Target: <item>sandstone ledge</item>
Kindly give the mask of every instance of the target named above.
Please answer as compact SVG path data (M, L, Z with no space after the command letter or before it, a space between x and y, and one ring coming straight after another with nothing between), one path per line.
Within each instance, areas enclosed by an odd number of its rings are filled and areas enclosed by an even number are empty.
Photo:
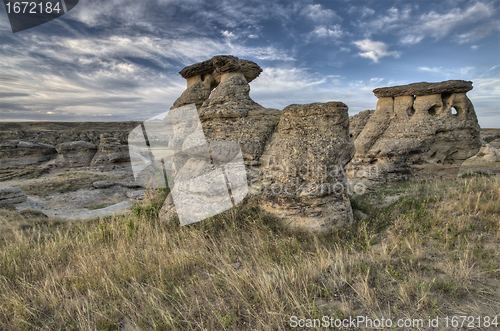
M444 82L434 83L422 82L399 86L378 88L372 91L376 97L387 97L410 96L417 96L437 94L448 93L465 93L473 89L471 81L455 80L449 80Z
M258 77L262 71L259 65L254 62L248 60L238 59L237 57L225 55L218 55L208 60L185 67L179 73L183 78L187 79L199 75L213 74L214 72L219 74L227 72L242 72L248 83Z

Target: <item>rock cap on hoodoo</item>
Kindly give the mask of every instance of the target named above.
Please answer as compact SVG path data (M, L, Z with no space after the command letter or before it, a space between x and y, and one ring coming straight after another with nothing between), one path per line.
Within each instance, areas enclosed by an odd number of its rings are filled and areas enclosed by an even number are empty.
M210 74L216 73L221 74L227 72L242 72L248 82L250 82L259 76L262 71L259 65L252 61L240 59L236 57L227 55L218 55L208 60L194 64L184 68L179 72L182 77L186 79L199 75Z
M372 90L376 97L389 97L408 96L410 95L419 96L446 93L464 93L473 89L471 81L457 80L442 81L444 82L434 83L422 82L405 85L379 88Z

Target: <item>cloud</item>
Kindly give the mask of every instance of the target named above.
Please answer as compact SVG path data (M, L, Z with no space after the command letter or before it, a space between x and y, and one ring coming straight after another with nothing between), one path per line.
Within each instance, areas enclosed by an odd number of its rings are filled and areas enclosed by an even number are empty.
M364 19L363 21L359 20L357 25L360 30L364 32L365 36L369 37L376 33L385 33L396 30L397 31L406 25L411 21L411 8L407 7L400 9L394 7L390 7L384 15L379 15L371 20L365 21Z
M364 33L365 37L370 37L375 34L394 34L398 36L400 43L412 45L419 43L426 38L434 38L434 40L439 40L445 37L452 35L452 40L459 43L464 43L480 39L500 29L500 20L497 14L497 10L492 3L477 1L472 3L466 8L455 7L455 8L449 6L454 4L450 3L443 12L432 11L417 14L418 6L412 6L406 5L402 8L392 7L387 10L384 14L376 16L369 20L359 20L355 25ZM468 32L463 32L464 28Z
M384 42L373 41L369 39L366 39L353 42L362 52L357 53L362 57L372 59L375 63L379 62L379 59L388 56L392 56L397 58L400 57L401 53L397 51L388 51L388 47Z
M250 94L253 99L265 107L281 109L291 104L301 104L317 102L341 101L348 105L350 116L363 110L370 109L375 109L377 98L372 94L373 89L383 86L389 86L410 83L405 81L388 81L384 78L377 77L366 80L360 80L352 81L345 77L337 75L327 75L304 68L276 67L274 68L264 67L262 72L258 79L250 83L251 90Z
M221 32L224 37L230 38L234 38L236 37L234 33L226 30L225 30Z
M353 6L348 9L348 13L351 14L359 13L361 16L361 18L366 18L364 17L370 16L375 14L375 10L374 10L371 8L365 6L361 7Z
M104 114L114 114L106 120L128 120L141 119L169 108L185 88L185 82L177 73L182 66L205 60L216 54L231 54L248 59L275 61L289 61L294 60L292 52L278 49L273 46L249 47L237 42L231 38L218 40L205 37L167 38L160 38L153 36L120 34L122 35L68 36L49 36L42 34L26 34L17 36L16 44L7 43L0 48L1 65L0 86L0 98L6 101L0 105L0 113L4 114L19 111L35 118L42 113L57 119L92 120Z
M375 10L372 9L367 7L363 7L360 9L361 15L362 18L373 15L374 13L375 15Z
M459 77L470 77L472 74L477 73L477 68L473 66L467 66L463 67L454 68L432 67L419 67L418 69L419 71L431 73L439 75L444 79L453 79L454 76L457 80Z
M302 14L307 17L314 22L321 24L330 23L333 21L339 21L342 19L338 16L336 12L330 9L326 9L321 6L323 5L317 4L309 4L302 10Z
M472 41L476 41L483 38L488 35L496 31L498 33L500 30L500 20L496 21L490 23L484 24L469 31L458 35L454 38L459 44L468 43Z
M440 14L433 11L420 16L414 27L407 29L406 35L402 40L403 43L418 43L424 38L428 36L438 39L445 37L458 27L462 27L476 23L481 23L494 15L495 11L492 5L478 2L465 9L455 8L444 14ZM486 28L482 27L474 29L473 35L477 37L491 32L492 28ZM469 32L461 38L463 42L471 39Z
M27 93L9 92L0 92L0 98L4 98L19 97L26 97L31 95Z
M322 38L326 38L326 37L330 38L337 39L343 36L344 33L341 28L340 25L337 24L332 27L331 28L323 26L319 26L315 28L315 29L312 33L312 35Z

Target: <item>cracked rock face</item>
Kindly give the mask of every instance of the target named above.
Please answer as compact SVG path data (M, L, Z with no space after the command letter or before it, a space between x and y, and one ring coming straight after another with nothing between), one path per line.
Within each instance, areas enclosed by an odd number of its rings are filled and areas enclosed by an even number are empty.
M340 102L329 102L300 105L290 105L284 109L276 130L269 142L261 159L261 165L264 202L262 207L277 216L287 226L318 232L328 232L337 227L344 226L354 221L348 193L348 186L343 169L354 155L354 144L349 135L349 126L348 107Z
M63 143L56 146L58 154L57 158L55 162L56 166L61 167L86 167L90 166L91 162L97 151L97 146L89 142L83 141L73 142Z
M97 151L91 161L91 166L98 166L121 165L128 165L130 162L129 149L127 145L123 145L119 142L117 138L112 137L108 134L102 134L100 137L100 143L98 147Z
M0 145L0 169L17 169L33 165L38 165L53 159L57 156L57 152L54 146L42 143L38 143L16 140L12 140Z
M376 109L372 114L366 113L358 116L364 120L355 119L351 131L355 140L356 154L346 169L351 183L372 187L392 181L418 179L451 178L456 176L463 161L477 153L481 145L479 136L480 130L474 108L466 94L472 87L472 83L463 81L448 81L439 83L421 83L377 89L373 92L379 98Z

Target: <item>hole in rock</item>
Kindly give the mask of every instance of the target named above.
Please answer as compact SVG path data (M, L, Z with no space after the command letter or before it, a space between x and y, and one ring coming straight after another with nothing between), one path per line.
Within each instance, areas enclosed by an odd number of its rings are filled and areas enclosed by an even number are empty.
M435 106L431 107L428 111L429 115L433 116L437 115L437 111L438 111L440 107L438 106Z
M458 114L458 110L454 107L452 107L451 110L452 115L453 115L457 116Z
M407 112L409 116L411 116L415 114L415 107L414 109L415 98L417 97L413 96L413 103L411 107L407 109Z

